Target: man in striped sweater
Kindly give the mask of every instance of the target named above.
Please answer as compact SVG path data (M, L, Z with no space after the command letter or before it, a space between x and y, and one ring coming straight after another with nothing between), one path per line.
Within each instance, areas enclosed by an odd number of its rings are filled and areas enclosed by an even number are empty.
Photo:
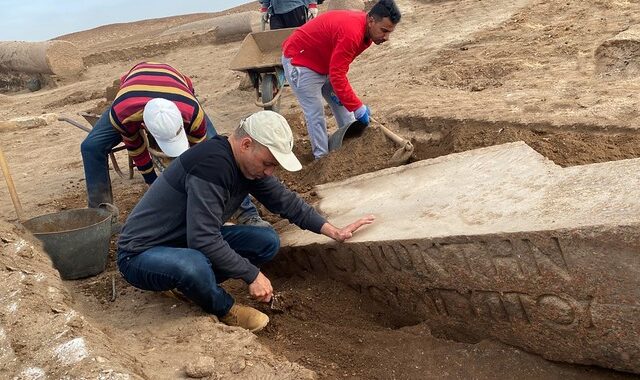
M145 62L136 65L127 73L121 77L119 90L110 108L103 113L90 133L80 146L84 165L89 207L97 207L102 203L112 203L113 199L107 159L109 151L123 141L129 154L147 184L151 185L157 178L149 152L141 134L145 121L164 122L171 119L171 114L178 115L177 120L184 127L178 131L186 133L190 147L195 145L217 134L210 119L206 115L195 96L195 92L191 79L168 64ZM267 222L261 220L256 209L248 197L240 208L239 222L261 226L270 226ZM146 107L153 99L165 99L170 101L168 108ZM173 152L165 152L171 156Z

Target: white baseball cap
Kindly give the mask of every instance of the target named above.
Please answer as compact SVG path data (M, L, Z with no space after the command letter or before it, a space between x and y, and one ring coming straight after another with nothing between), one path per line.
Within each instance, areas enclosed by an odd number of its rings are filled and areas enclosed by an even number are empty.
M184 129L182 116L178 108L173 102L163 98L154 98L147 103L143 112L143 118L146 128L154 138L162 151L169 157L177 157L189 148L188 140Z
M254 140L268 148L280 165L287 171L297 171L303 167L292 150L293 146L293 135L290 127L286 119L281 115L272 111L259 111L246 118L241 122L241 126Z

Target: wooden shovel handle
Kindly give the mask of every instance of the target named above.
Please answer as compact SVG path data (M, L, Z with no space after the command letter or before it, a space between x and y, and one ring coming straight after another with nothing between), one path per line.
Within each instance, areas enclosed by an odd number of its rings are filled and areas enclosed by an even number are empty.
M19 200L17 192L12 178L9 169L5 156L1 148L0 151L0 166L2 170L13 204L18 218L21 222L24 221L24 216L21 204Z
M393 132L389 129L384 126L383 124L372 117L369 119L376 124L382 131L386 136L396 144L401 147L405 147L406 151L410 149L413 151L413 147L410 141L401 137Z

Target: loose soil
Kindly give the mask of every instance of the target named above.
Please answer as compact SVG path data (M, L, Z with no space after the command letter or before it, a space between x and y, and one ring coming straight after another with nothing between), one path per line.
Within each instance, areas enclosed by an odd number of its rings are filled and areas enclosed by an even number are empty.
M616 76L597 68L593 53L602 42L639 21L640 3L593 1L582 2L508 0L472 1L398 1L405 16L389 43L368 49L350 68L352 86L386 126L411 140L416 148L411 162L490 145L521 140L562 167L640 157L640 135L637 131L640 83L635 76ZM115 268L113 240L106 272L92 278L62 283L65 301L79 311L111 350L126 353L126 359L113 358L117 368L131 368L151 379L185 378L184 365L197 356L215 357L217 378L273 376L299 378L313 376L297 364L314 371L321 378L401 379L412 378L626 378L632 375L591 367L552 362L495 341L453 341L433 335L426 324L393 313L342 284L306 274L286 279L268 274L281 298L277 311L249 301L244 284L233 280L225 285L237 299L262 309L272 318L268 327L256 337L220 327L194 305L159 294L137 290L125 283ZM32 93L25 91L0 96L0 119L54 112L83 122L77 112L100 112L108 103L115 79L141 59L168 62L192 76L200 101L220 133L229 134L241 118L254 111L253 92L242 87L243 74L227 70L240 42L210 44L193 37L182 44L166 40L160 48L148 44L164 30L219 14L200 14L103 27L62 37L79 45L88 66L81 78L52 78L45 89ZM34 129L0 131L5 151L27 216L86 206L79 145L86 133L62 121ZM300 109L287 88L280 108L296 134L295 151L305 167L298 173L276 172L281 180L313 204L317 199L313 186L389 167L396 147L373 125L359 138L345 141L344 147L321 160L314 162ZM137 173L133 180L119 178L112 172L115 201L123 221L147 188ZM6 189L1 189L0 215L6 220L16 221ZM287 224L261 207L262 215L279 229ZM0 237L20 235L8 224L1 224ZM24 326L38 322L26 312L21 315ZM125 154L118 153L119 167L126 168ZM248 4L231 11L255 10L255 4ZM16 350L18 358L28 362L26 351ZM2 311L0 320L6 325L9 313ZM46 261L37 261L37 270L44 270ZM37 311L38 298L27 305ZM35 338L23 346L41 344Z

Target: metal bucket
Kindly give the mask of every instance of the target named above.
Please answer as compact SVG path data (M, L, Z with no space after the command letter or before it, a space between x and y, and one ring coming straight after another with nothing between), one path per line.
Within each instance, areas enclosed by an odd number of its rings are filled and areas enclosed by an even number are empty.
M104 208L88 208L84 209L75 209L44 215L27 220L23 225L36 237L43 243L45 250L51 259L54 266L59 272L62 279L69 280L97 275L105 270L108 258L110 238L112 234L112 223L116 222L117 214Z

